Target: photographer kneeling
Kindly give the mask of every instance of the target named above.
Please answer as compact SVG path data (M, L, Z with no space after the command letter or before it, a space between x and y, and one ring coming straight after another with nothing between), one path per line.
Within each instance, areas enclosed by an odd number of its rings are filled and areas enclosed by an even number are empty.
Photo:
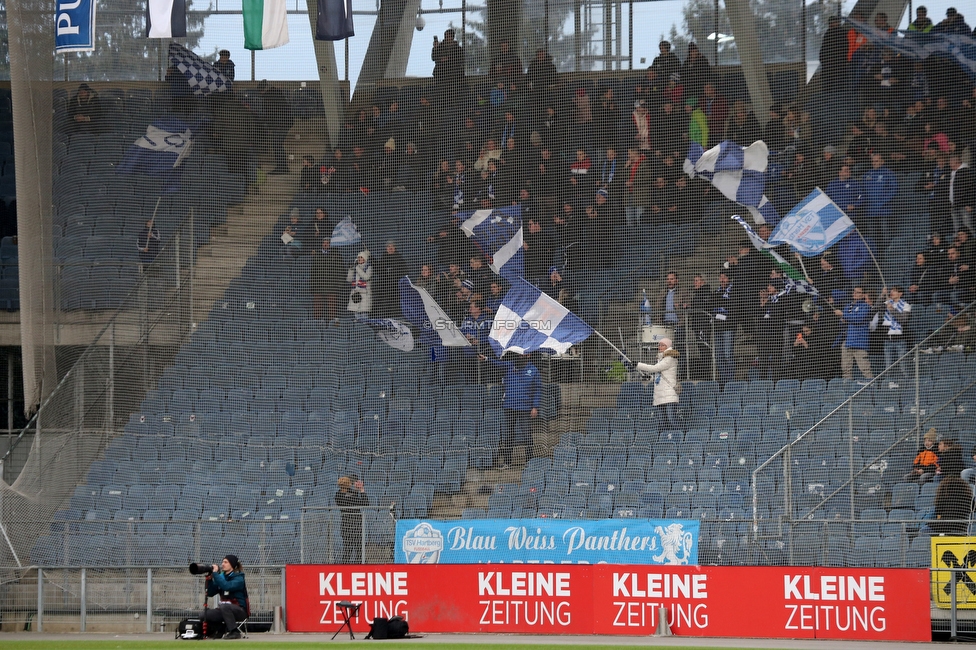
M236 639L241 638L241 634L237 627L237 622L245 620L248 616L248 597L243 570L237 557L229 553L222 561L220 565L213 565L213 574L207 577L206 588L207 598L217 594L219 602L217 608L205 610L205 619L208 626L223 623L225 627L224 639Z

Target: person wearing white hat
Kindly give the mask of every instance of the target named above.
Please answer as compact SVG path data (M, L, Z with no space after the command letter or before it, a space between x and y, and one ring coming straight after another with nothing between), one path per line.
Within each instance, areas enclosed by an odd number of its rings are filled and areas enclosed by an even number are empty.
M358 254L355 266L349 269L347 273L347 280L351 285L350 297L347 307L348 311L368 313L372 308L372 295L371 282L373 273L369 251L365 250Z
M654 375L654 392L653 405L663 411L664 417L669 426L676 427L678 423L677 418L677 407L681 388L678 379L678 360L680 353L674 349L672 340L668 338L662 338L658 344L657 362L653 364L637 363L635 368L643 374Z

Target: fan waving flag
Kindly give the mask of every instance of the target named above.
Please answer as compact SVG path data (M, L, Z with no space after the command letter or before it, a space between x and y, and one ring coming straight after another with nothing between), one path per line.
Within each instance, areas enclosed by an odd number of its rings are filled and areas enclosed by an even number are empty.
M357 322L365 324L371 327L376 333L378 338L386 343L392 348L407 352L414 350L414 339L410 328L405 324L395 319L389 318L380 319L362 318L357 318Z
M136 173L155 174L168 171L180 166L192 149L193 137L192 130L183 122L174 118L160 118L147 126L145 135L141 136L129 149L117 167L117 173Z
M118 174L133 174L137 173L157 176L163 180L163 192L171 192L179 190L180 166L190 153L193 145L193 133L191 128L183 122L174 118L160 118L147 126L146 133L131 146L115 170Z
M341 219L334 228L331 237L330 245L335 246L347 246L361 243L362 238L350 215Z
M523 234L521 218L521 206L512 206L498 209L487 209L461 215L464 220L459 227L469 237L474 237L478 246L488 259L490 268L497 274L512 282L524 274Z
M573 345L587 339L593 332L592 328L551 297L521 278L516 278L496 312L489 337L490 344L499 357L509 350L523 355L543 348L563 354Z
M819 295L818 290L807 280L805 276L774 250L772 245L762 239L741 216L734 214L731 218L744 228L751 242L761 253L772 260L784 274L784 282L786 286L787 292L794 289L799 292L814 295Z
M289 40L286 5L285 0L243 0L242 9L244 27L245 49L260 50L272 49L287 44Z
M185 0L147 0L146 7L146 37L151 38L181 38L186 37L186 5Z
M731 141L725 141L706 151L697 143L690 145L688 155L684 164L684 171L691 178L698 176L704 177L726 197L748 209L755 223L760 224L767 223L774 224L779 221L779 216L775 209L764 194L765 186L765 174L768 162L768 148L762 140L755 142L747 147L743 147Z
M355 35L353 21L352 0L318 0L318 13L316 25L316 39L334 41L346 39Z
M816 256L832 246L855 227L851 219L819 188L815 188L807 197L793 208L782 220L769 237L769 243L773 245L786 243L803 256Z
M181 45L174 43L170 43L168 53L169 61L186 79L194 95L205 96L215 92L222 92L228 90L232 87L232 82L212 65Z
M399 281L401 309L406 319L420 330L420 342L428 344L438 344L449 347L469 347L470 343L461 333L454 321L450 318L427 291L413 284L408 277L404 277Z

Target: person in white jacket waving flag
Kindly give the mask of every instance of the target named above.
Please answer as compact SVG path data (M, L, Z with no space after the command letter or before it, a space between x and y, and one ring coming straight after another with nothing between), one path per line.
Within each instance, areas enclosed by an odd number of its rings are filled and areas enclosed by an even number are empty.
M669 426L677 428L677 408L681 388L678 379L678 358L681 354L671 346L673 346L671 339L664 338L659 341L657 362L653 364L637 363L635 368L643 374L654 375L654 390L653 405L661 409Z

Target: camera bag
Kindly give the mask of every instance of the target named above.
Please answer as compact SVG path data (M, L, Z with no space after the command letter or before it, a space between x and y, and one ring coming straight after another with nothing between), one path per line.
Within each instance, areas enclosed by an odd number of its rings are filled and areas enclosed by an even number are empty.
M176 638L186 640L193 639L200 640L204 638L203 633L203 624L201 619L197 618L184 618L178 624L176 632Z

